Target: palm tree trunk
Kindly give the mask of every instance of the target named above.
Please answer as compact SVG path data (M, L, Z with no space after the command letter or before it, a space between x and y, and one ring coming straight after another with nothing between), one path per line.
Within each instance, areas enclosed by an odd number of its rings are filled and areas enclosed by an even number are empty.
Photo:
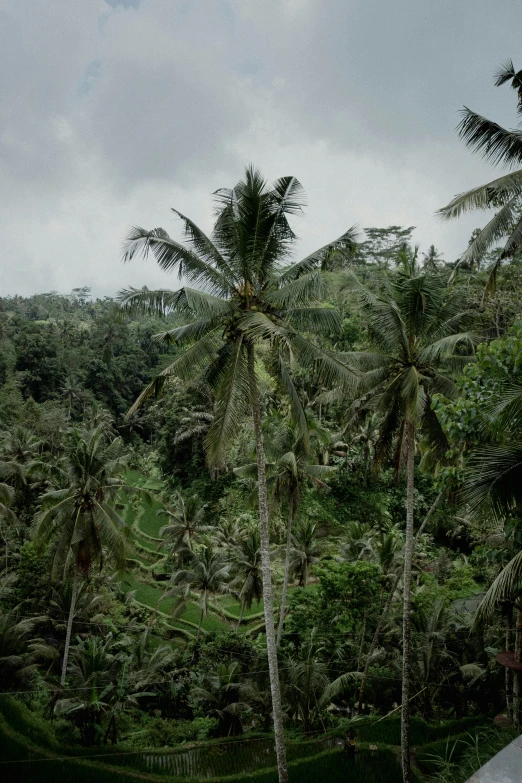
M390 609L394 594L399 581L400 575L396 574L392 581L387 599L378 621L371 644L369 649L361 682L358 699L357 714L359 714L362 708L362 702L370 665L371 661L371 657L378 643L381 629ZM414 545L417 541L422 533L443 496L445 491L441 490L426 515L420 527L415 536Z
M78 574L75 572L69 613L66 634L65 644L60 684L64 687L66 678L70 645L72 630L75 609L76 605L78 590Z
M405 423L406 470L407 476L406 523L406 534L404 554L403 601L403 649L402 690L401 731L401 755L403 778L403 783L411 783L410 734L410 706L409 702L410 682L410 647L411 625L411 576L414 538L413 533L414 511L414 460L415 432L413 422L408 418Z
M251 343L248 347L248 361L249 379L252 413L256 445L259 503L259 516L264 608L268 662L272 702L275 742L278 771L279 783L288 783L288 774L285 749L279 674L278 670L277 647L274 620L272 583L269 540L269 516L264 449L258 391L255 372L255 362L254 347Z
M520 725L520 671L514 668L513 673L513 726L518 729ZM522 609L518 608L517 613L515 633L515 663L519 664L522 663Z
M389 611L399 579L399 575L396 575L393 579L387 599L378 621L367 656L362 678L358 697L357 714L359 714L362 709L362 704L364 692L368 676L372 655L377 645L381 629L385 619Z
M508 719L511 721L513 716L512 681L512 671L509 667L505 667L505 681L506 703L506 711ZM506 616L506 637L505 647L506 651L509 651L511 647L511 633L512 611L510 606Z
M290 494L286 544L285 563L284 577L281 601L280 612L277 636L277 647L279 648L281 641L285 617L286 611L287 592L289 579L290 563L291 536L293 521L294 507L293 496Z
M363 624L361 632L361 636L357 661L357 671L361 670L360 669L360 663L362 658L364 642L365 638L366 628L367 614L368 613L364 612L363 619Z

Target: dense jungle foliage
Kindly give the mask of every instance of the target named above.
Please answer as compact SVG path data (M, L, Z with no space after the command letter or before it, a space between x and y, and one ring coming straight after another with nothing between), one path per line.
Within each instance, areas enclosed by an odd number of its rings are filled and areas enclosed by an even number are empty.
M125 244L126 261L151 254L165 271L178 271L184 284L169 291L129 290L114 299L92 300L88 289L0 299L0 728L5 748L17 748L25 731L40 753L98 758L102 749L136 771L213 778L246 772L254 779L273 780L277 764L279 780L314 778L315 764L334 781L333 749L358 737L363 755L357 756L358 781L382 779L370 760L381 745L379 767L407 781L426 775L458 780L473 770L474 746L492 753L511 739L510 729L492 729L492 717L502 712L502 725L519 729L522 614L521 448L522 386L521 256L514 240L520 214L510 205L511 246L494 248L498 228L474 231L467 254L457 261L445 261L433 246L422 257L411 241L412 227L352 229L300 262L289 263L295 235L288 219L302 212L303 191L292 176L269 185L250 167L237 187L216 193L216 222L210 239L179 212L186 240L178 243L162 229L133 228ZM485 186L491 206L500 207L508 185ZM453 201L449 213L481 205L475 193ZM475 114L461 132L473 147L479 131ZM174 746L206 740L186 755L168 755ZM474 745L461 735L472 728L482 732ZM243 758L235 748L244 741L255 743ZM99 779L110 774L112 760L97 770ZM402 772L391 749L401 747Z
M166 323L143 316L127 318L112 300L92 301L85 290L67 296L54 294L1 300L2 384L0 392L2 493L1 546L2 588L1 690L16 693L49 721L60 742L88 746L112 743L127 749L171 746L183 741L270 730L271 712L262 616L262 582L256 512L253 433L249 417L242 418L221 469L207 469L203 442L213 419L213 392L208 385L174 383L126 419L125 413L145 386L177 353L152 338ZM288 609L278 651L286 729L301 734L331 728L355 713L385 715L401 700L401 572L404 545L405 483L394 449L381 451L383 412L330 392L304 372L295 371L294 383L306 415L311 443L307 451L283 389L263 367L269 356L260 354L258 361L270 500L271 543L277 604L283 583L287 519L292 515ZM481 445L494 442L505 447L507 435L492 429L491 414L522 381L522 328L517 322L519 263L515 260L500 271L495 292L481 305L486 270L463 270L448 288L451 264L422 258L406 243L383 257L368 240L347 260L334 258L324 274L329 286L327 305L342 312L339 333L317 338L318 345L347 354L366 350L371 343L370 322L361 316L362 303L343 277L353 271L376 295L411 278L433 277L468 310L476 346L475 359L455 373L457 393L449 399L439 392L431 403L449 443L445 457L438 459L419 436L415 461L415 525L420 525L442 490L442 497L417 542L413 558L412 631L412 711L427 721L490 715L505 709L504 671L496 662L518 598L516 579L511 597L503 594L483 623L472 625L479 601L522 545L516 512L504 520L461 503L459 493ZM55 501L83 490L87 480L93 484L93 503L102 502L97 486L109 485L104 501L106 532L93 533L79 570L67 679L59 685L75 569L64 567L74 542L53 525L45 541L34 535L35 527ZM365 691L359 700L360 674L369 663ZM380 233L392 247L394 229ZM377 641L374 635L386 605Z

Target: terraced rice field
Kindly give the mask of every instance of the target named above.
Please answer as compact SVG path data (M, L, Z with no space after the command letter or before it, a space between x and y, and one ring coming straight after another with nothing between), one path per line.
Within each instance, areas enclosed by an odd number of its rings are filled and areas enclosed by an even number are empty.
M124 504L122 513L132 529L133 545L129 558L129 565L134 567L122 578L122 586L126 592L135 591L135 601L141 606L155 610L169 628L178 631L188 638L195 636L200 619L200 611L195 594L194 601L187 604L181 616L174 618L172 612L174 601L170 598L163 598L168 582L155 582L153 574L161 570L161 563L166 558L160 548L159 531L166 522L165 516L157 513L164 508L159 499L154 499L150 506L134 504L132 498ZM202 622L202 631L206 633L236 627L240 612L240 603L231 596L219 596ZM240 629L246 633L258 629L263 619L263 602L258 605L254 602L250 609L245 608L243 615L243 622ZM129 471L126 477L128 484L148 489L153 496L160 486L146 480L138 471Z

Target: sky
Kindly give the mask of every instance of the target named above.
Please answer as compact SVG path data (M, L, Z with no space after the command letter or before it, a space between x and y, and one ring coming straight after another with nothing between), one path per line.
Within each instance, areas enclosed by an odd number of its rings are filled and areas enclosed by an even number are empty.
M298 177L307 194L307 210L293 222L298 238L296 260L353 226L413 225L421 251L433 243L451 261L465 249L471 230L488 219L480 212L452 222L441 222L434 213L456 194L494 178L494 169L467 149L454 133L463 104L509 127L516 123L516 97L507 87L494 88L493 73L508 57L521 69L522 5L519 0L211 0L0 0L0 222L1 226L0 295L22 295L89 286L95 296L112 296L127 286L178 287L180 282L156 268L153 257L123 265L121 245L129 226L164 227L174 238L181 238L181 227L169 208L175 207L208 231L212 224L212 192L238 182L246 164L253 162L269 181L288 174Z

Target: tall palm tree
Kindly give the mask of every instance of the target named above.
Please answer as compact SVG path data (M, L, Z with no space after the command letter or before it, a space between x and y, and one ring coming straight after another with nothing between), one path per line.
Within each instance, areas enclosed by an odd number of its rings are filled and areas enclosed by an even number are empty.
M87 578L94 564L98 563L101 569L105 555L119 568L125 567L125 537L127 530L126 522L115 510L116 499L122 491L147 494L126 485L120 477L126 465L121 453L121 442L118 438L107 443L101 427L88 431L72 430L69 442L59 488L47 491L42 498L42 506L34 525L34 534L37 539L54 542L54 552L52 564L52 577L65 579L72 573L73 585L67 627L61 677L61 685L65 683L73 621L81 577Z
M174 210L184 225L186 243L176 242L161 228L147 230L136 227L129 233L124 256L125 261L152 252L163 271L177 271L192 288L185 286L178 291L135 289L122 292L120 299L123 308L163 316L171 312L182 316L187 324L165 332L164 338L186 349L140 394L135 406L159 391L170 377L190 381L204 375L215 396L214 418L205 439L208 460L217 465L224 465L226 448L244 415L252 415L256 444L265 621L279 778L284 783L288 780L284 740L274 620L269 541L269 512L261 413L256 366L256 345L267 345L272 359L268 364L283 384L292 405L293 414L306 433L306 418L290 373L289 363L295 362L314 370L326 384L349 380L353 374L332 354L320 349L302 331L330 333L339 327L335 310L318 307L326 289L320 268L334 252L354 252L356 233L351 228L338 238L295 264L286 263L296 238L287 217L301 213L304 200L301 185L294 177L283 177L269 187L257 170L249 167L242 180L233 188L216 191L216 221L210 238L188 218Z
M188 568L181 569L174 573L171 579L171 589L166 593L166 597L175 597L180 599L177 610L193 597L195 591L198 595L198 601L200 609L200 617L197 632L197 638L199 638L203 619L207 615L211 598L229 591L229 586L231 565L222 551L214 548L210 542L199 550L191 552Z
M489 432L491 443L477 449L470 455L464 481L465 489L461 495L471 512L485 514L500 523L519 517L522 506L522 440L520 436L520 427L522 423L522 387L514 385L502 390L501 397L490 412ZM518 550L497 576L483 598L476 617L477 622L485 621L504 604L514 608L516 615L514 661L516 665L522 664L522 549ZM520 671L515 667L513 671L513 721L516 726L520 725L521 679Z
M442 277L426 274L418 274L413 266L408 271L396 273L382 294L374 294L352 275L351 284L359 305L362 317L367 326L372 351L344 354L345 361L361 372L359 405L381 413L380 435L375 447L376 458L380 460L396 441L395 462L397 471L404 460L406 467L406 532L404 552L402 706L402 722L401 735L403 776L405 783L411 782L409 719L411 578L414 537L414 466L416 437L419 432L438 445L443 454L448 447L437 417L431 407L432 396L437 392L451 398L455 393L455 386L450 374L470 359L464 352L472 348L472 337L464 329L470 315L462 309L458 294L449 292Z
M438 213L443 217L449 219L458 217L465 212L478 209L493 209L497 210L485 227L477 234L459 260L459 264L477 262L498 241L507 237L502 252L490 272L494 275L502 259L511 257L522 248L522 169L518 168L490 182L458 195ZM513 168L522 162L522 134L520 130L507 129L465 107L462 119L457 129L460 137L474 151L481 153L484 158L495 165L502 164ZM517 115L522 118L522 71L516 72L510 59L499 70L495 76L495 86L501 86L509 82L518 95Z

